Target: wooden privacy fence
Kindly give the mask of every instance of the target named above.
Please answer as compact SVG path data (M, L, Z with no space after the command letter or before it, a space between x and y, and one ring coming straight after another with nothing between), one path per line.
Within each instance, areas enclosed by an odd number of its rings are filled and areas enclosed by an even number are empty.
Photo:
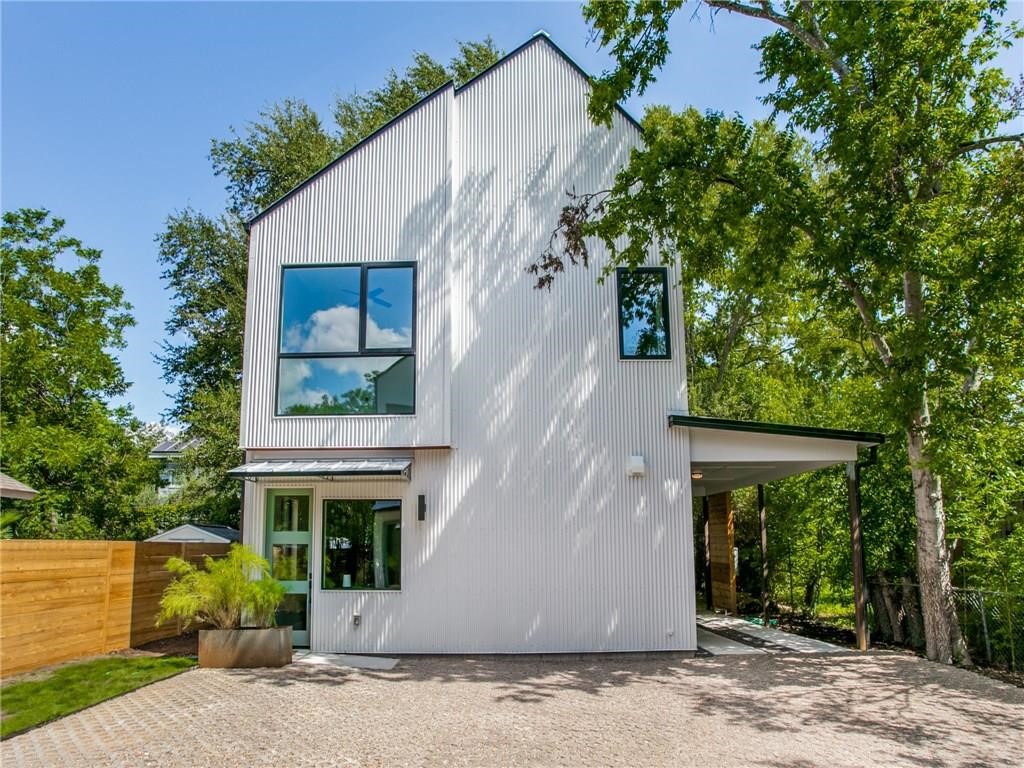
M171 577L164 567L168 557L177 556L199 563L204 555L222 556L228 551L228 544L59 540L0 540L0 675L6 676L79 657L106 653L181 634L181 625L172 622L157 628L155 624L159 600Z

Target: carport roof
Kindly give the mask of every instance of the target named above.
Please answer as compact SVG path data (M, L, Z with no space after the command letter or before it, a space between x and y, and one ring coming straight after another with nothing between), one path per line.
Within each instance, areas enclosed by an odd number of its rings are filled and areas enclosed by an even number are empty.
M728 419L715 417L697 416L669 413L669 427L676 426L703 429L714 429L765 434L783 435L853 441L867 447L884 443L885 437L880 433L865 432L806 426Z
M668 417L668 426L687 429L689 435L693 490L696 495L708 495L769 482L802 473L857 460L859 448L872 448L884 442L884 436L877 433L727 419L670 413Z

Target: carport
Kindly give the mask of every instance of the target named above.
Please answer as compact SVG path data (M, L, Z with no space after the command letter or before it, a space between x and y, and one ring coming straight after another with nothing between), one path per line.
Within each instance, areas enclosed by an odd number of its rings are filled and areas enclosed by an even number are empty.
M701 499L705 546L704 561L708 606L736 613L736 573L732 554L734 533L731 491L757 485L763 582L767 581L767 534L764 483L845 463L852 557L856 633L858 646L862 651L868 648L865 577L861 526L860 471L875 462L877 446L884 442L884 436L876 433L726 419L669 413L669 428L686 430L689 436L693 493ZM767 605L767 594L762 594L762 603ZM868 452L862 459L862 449Z

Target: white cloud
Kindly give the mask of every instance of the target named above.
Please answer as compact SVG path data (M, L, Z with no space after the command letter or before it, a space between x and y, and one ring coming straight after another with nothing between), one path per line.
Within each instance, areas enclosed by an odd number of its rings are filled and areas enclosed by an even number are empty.
M312 376L312 368L307 361L292 359L287 359L282 361L280 368L279 389L280 404L286 408L295 404L314 405L320 403L327 392L322 389L311 389L304 386L306 380Z
M367 317L366 344L368 348L405 348L411 345L411 329L405 328L401 329L381 328L372 318Z
M385 370L393 364L397 358L393 357L357 357L353 358L341 358L319 359L317 363L339 375L356 374L361 382L365 381L364 377L367 372Z
M311 352L349 352L358 351L359 312L355 307L341 305L314 312L301 327L297 324L288 329L286 339L288 351Z
M333 307L314 312L305 323L292 325L285 331L285 350L289 352L358 352L359 308L343 305ZM382 328L371 317L367 317L366 343L369 348L385 348L408 347L411 342L411 329L405 328L400 329Z

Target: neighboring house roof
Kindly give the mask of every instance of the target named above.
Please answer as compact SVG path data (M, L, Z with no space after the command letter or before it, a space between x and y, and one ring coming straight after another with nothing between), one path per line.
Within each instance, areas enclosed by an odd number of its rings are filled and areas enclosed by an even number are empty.
M0 473L0 498L31 500L39 493L34 489L20 482L1 472Z
M186 450L198 447L203 442L198 438L184 438L176 437L158 443L150 452L149 458L156 459L176 458L181 457Z
M528 48L542 41L548 45L577 71L585 79L592 82L593 78L543 31L538 31L530 39L507 54L460 86L456 87L452 81L448 81L384 124L287 192L250 218L245 224L247 229L313 181L430 101L436 96L452 87L456 94L470 87L509 61ZM620 105L616 104L616 111L638 130L642 130L639 122Z
M196 542L231 543L240 541L240 532L236 529L229 526L220 525L192 524L183 524L151 537L146 540L152 542Z

